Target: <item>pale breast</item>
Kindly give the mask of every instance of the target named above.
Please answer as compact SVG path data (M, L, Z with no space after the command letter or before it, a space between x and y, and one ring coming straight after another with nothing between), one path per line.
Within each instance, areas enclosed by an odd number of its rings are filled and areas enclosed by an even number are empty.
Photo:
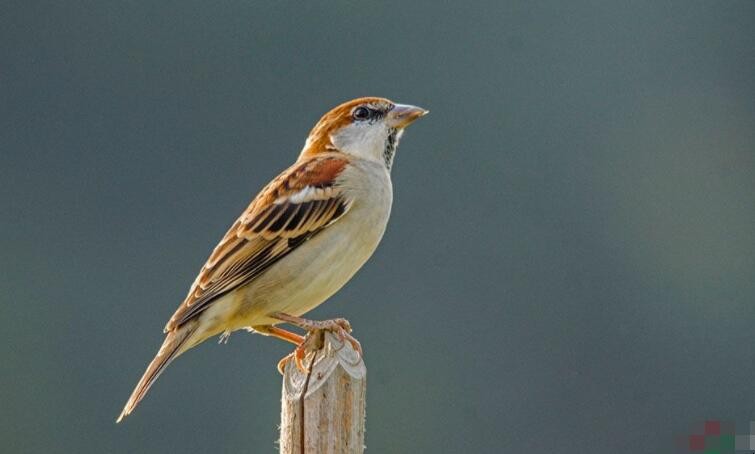
M221 304L208 310L208 316L224 320L223 325L232 330L254 325L276 323L267 314L278 311L294 315L302 315L322 303L345 285L370 257L381 240L389 218L392 201L392 189L389 175L382 165L369 162L363 162L343 172L342 187L346 195L354 201L346 215L302 245L248 285L240 289L230 298L224 299Z

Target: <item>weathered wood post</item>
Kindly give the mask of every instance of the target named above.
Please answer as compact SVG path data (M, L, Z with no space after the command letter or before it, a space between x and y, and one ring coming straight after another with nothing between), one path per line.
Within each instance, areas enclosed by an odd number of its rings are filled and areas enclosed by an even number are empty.
M281 419L279 448L281 454L348 454L364 452L366 379L366 367L361 357L348 342L340 341L336 335L326 332L320 349L309 353L304 362L310 369L310 373L304 373L297 368L292 358L286 363L282 388Z

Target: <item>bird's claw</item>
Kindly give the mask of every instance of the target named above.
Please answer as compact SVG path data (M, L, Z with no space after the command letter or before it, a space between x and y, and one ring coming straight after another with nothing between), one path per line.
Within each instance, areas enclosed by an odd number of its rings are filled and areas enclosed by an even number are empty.
M279 361L277 365L277 369L281 375L285 375L285 368L289 361L293 358L294 362L297 367L301 372L306 374L310 372L310 369L305 366L303 361L306 356L306 351L303 346L299 346L292 352L285 356Z
M322 348L323 337L323 333L321 329L316 329L306 333L303 341L297 346L293 352L287 355L278 362L278 370L283 376L286 364L293 358L298 370L305 374L307 374L312 370L304 365L304 360L309 351L315 351Z
M312 370L304 365L304 360L308 351L315 351L322 348L324 340L324 331L329 331L335 334L341 342L348 342L361 357L363 351L360 342L350 334L353 330L350 324L346 319L340 318L322 321L310 321L309 329L302 342L298 345L294 351L280 360L277 367L279 372L283 375L285 371L286 364L293 358L294 362L299 370L304 374L308 374Z

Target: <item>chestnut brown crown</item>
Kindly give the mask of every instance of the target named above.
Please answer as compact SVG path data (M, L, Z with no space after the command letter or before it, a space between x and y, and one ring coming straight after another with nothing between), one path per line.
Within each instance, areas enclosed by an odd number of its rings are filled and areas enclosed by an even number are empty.
M364 97L348 101L334 108L321 117L310 133L301 154L302 157L324 152L341 152L363 158L380 158L384 153L384 148L388 145L395 147L403 129L417 119L428 113L425 109L409 105L395 103L386 98L376 97Z

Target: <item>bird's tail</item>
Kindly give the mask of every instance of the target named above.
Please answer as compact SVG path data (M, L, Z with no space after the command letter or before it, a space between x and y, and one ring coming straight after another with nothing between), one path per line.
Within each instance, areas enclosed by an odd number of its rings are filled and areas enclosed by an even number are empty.
M162 345L157 354L151 362L133 391L116 421L117 424L126 416L132 413L134 409L146 394L149 389L163 371L170 363L174 359L191 346L187 342L195 330L196 322L190 322L168 333Z

